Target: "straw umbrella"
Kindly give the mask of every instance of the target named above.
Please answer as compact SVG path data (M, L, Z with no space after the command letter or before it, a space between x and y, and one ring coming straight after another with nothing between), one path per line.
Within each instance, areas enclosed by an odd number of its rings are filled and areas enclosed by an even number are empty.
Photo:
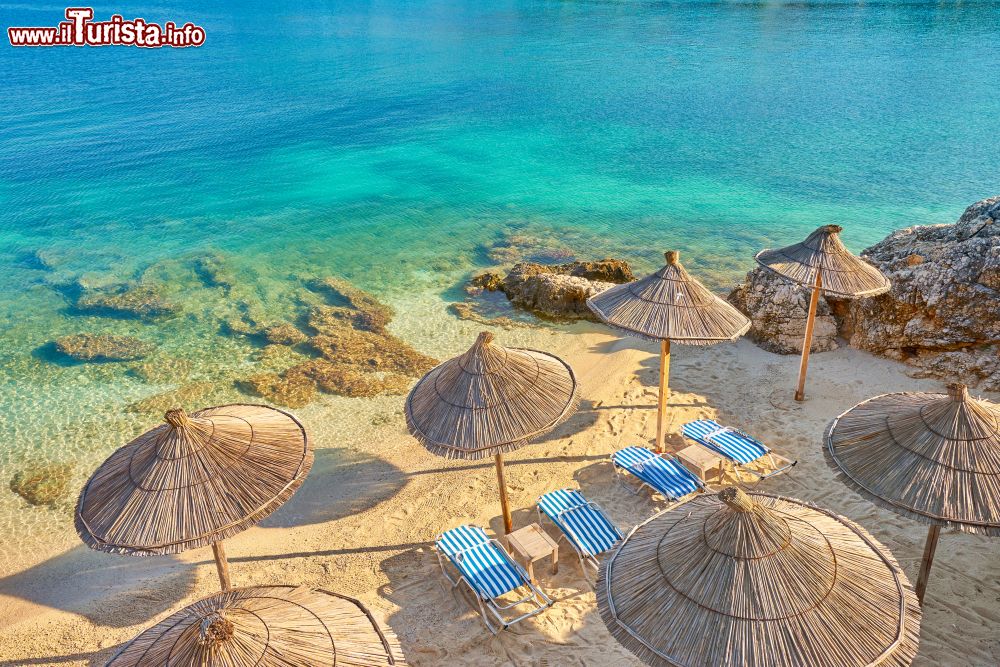
M365 606L355 599L328 591L280 585L234 589L205 598L173 614L130 641L107 663L107 667L148 667L197 665L207 667L288 667L294 665L335 665L339 667L368 667L405 664L398 642L390 630L382 629Z
M812 288L801 356L795 401L803 401L807 369L819 296L821 292L840 298L850 299L877 295L887 292L891 287L887 278L875 267L849 252L840 239L839 234L843 228L836 225L825 225L817 229L800 243L778 249L763 250L755 256L755 260L763 267L792 282Z
M762 494L749 494L730 486L717 495L700 496L680 508L659 513L633 529L601 567L596 592L600 614L614 637L647 664L656 666L817 667L901 666L910 664L917 650L921 612L912 588L890 553L863 529L844 518L800 501Z
M930 525L916 587L918 597L922 604L940 531L943 526L970 533L1000 536L1000 405L971 398L965 384L949 384L947 394L921 393L893 393L873 397L848 410L833 421L826 435L826 453L829 461L847 483L869 499L902 515Z
M313 452L303 426L290 414L267 406L239 404L207 408L188 416L181 408L166 412L166 423L149 430L113 453L93 474L81 492L74 516L79 537L90 547L105 552L138 556L180 553L189 549L212 545L222 589L230 589L228 565L222 541L256 524L284 503L302 483L313 462Z
M629 335L660 342L660 363L656 445L656 452L663 452L665 424L665 412L669 391L669 370L671 342L694 345L708 345L736 339L748 331L751 325L751 321L725 300L719 298L689 274L679 262L679 251L665 252L666 265L660 270L640 280L611 288L590 298L586 304L603 322Z
M492 455L495 460L505 531L511 532L512 523L504 477L503 454L514 450L552 429L571 415L576 407L578 386L575 375L568 364L554 355L534 350L503 347L496 343L491 333L484 331L466 353L442 363L427 373L411 391L406 400L405 413L409 432L431 452L448 458L479 459Z

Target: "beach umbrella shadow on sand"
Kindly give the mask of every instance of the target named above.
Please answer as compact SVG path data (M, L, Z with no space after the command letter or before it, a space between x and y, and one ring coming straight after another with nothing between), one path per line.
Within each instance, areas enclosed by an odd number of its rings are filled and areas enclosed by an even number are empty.
M657 272L639 280L610 288L588 299L587 305L604 323L628 335L660 343L659 393L657 415L656 452L663 452L666 407L669 394L669 367L671 342L694 345L707 345L734 340L747 332L751 326L750 320L730 304L717 296L689 274L679 262L679 251L669 251L665 253L666 265Z
M355 599L325 590L291 586L261 586L235 589L210 596L188 606L145 631L126 645L107 663L108 667L150 667L162 665L208 665L278 667L294 665L334 665L346 667L373 667L379 665L406 665L397 639L390 630L383 629L364 605Z
M763 494L747 494L737 487L728 487L718 494L701 496L680 507L659 513L634 528L601 565L596 591L599 613L613 636L646 664L662 667L713 665L724 667L860 667L864 666L901 667L911 663L917 651L921 612L916 596L892 555L861 527L838 515L795 500Z
M858 404L835 419L827 431L825 453L827 460L844 482L873 502L929 526L928 533L916 587L918 597L922 605L941 527L950 527L963 532L1000 538L1000 405L970 397L966 385L955 383L948 386L948 394L922 393L894 393L877 396Z
M442 363L427 373L414 387L406 399L405 414L409 432L431 452L445 457L473 460L493 456L495 460L505 532L512 531L512 522L505 484L503 454L515 450L549 431L570 417L576 408L578 397L577 379L569 365L557 356L535 350L504 347L496 343L491 333L484 331L466 353Z
M93 474L81 492L75 515L76 527L81 539L90 547L104 552L138 556L174 554L195 548L212 545L222 589L230 589L228 565L222 541L250 527L280 507L303 482L313 462L313 451L302 424L288 413L262 405L234 404L205 409L189 415L179 408L166 413L166 424L153 428L113 453Z
M754 257L758 264L786 280L811 289L811 294L802 348L799 373L795 394L795 401L803 401L805 397L805 382L819 296L821 292L838 298L851 299L878 295L889 291L891 287L889 280L876 268L862 259L850 253L839 238L842 227L835 225L826 225L817 229L801 242L784 248L763 250Z

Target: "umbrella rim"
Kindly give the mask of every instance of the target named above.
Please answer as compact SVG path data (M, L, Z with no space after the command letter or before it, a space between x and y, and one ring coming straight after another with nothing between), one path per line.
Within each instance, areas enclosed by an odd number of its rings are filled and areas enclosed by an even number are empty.
M982 533L1000 537L1000 522L994 523L979 521L968 521L945 517L934 513L902 505L894 500L878 494L857 478L844 466L834 450L833 435L836 428L842 418L863 405L890 396L934 396L945 398L949 395L933 392L887 392L869 398L860 402L841 413L831 421L824 436L825 446L824 453L828 463L841 478L849 485L870 501L893 511L902 516L929 524L955 528L963 532Z
M875 268L883 278L884 282L883 286L859 292L851 293L831 289L825 286L818 287L821 293L833 295L848 299L864 298L884 294L892 290L892 283L882 272L859 256L851 255L856 258ZM815 285L811 285L799 281L763 262L760 256L766 253L779 251L783 248L763 249L754 255L754 260L758 265L793 284L812 289L816 289ZM810 265L791 260L801 266L807 266L811 268L815 268Z
M573 384L573 388L562 411L551 423L513 440L474 449L463 448L430 439L419 430L412 417L411 403L418 388L439 368L449 363L457 361L462 355L455 356L440 363L430 370L416 383L407 396L404 406L404 412L409 433L425 447L434 453L449 458L464 458L469 459L484 458L490 453L504 453L513 451L525 445L529 441L553 429L567 419L576 409L579 391L579 381L571 366L563 359L552 353L532 348L509 347L501 346L506 350L521 351L543 355L559 363L566 369Z
M890 655L906 640L907 604L906 589L903 583L905 576L892 557L883 551L884 547L873 540L863 528L848 519L812 503L777 494L747 493L748 497L761 496L800 505L821 513L843 525L863 540L866 544L888 568L891 573L899 595L899 620L895 640L869 664L876 665ZM625 537L619 541L610 557L602 565L603 591L603 602L616 626L640 643L643 647L660 658L677 667L687 667L686 663L665 654L653 646L618 617L611 590L613 569L615 561L628 542L638 530L654 520L669 512L680 509L684 505L679 505L662 510L633 527ZM599 593L597 603L601 606L601 597Z
M162 426L158 425L146 430L128 442L114 450L91 474L80 493L74 515L77 530L84 542L95 550L139 556L179 553L231 537L255 525L278 509L304 481L312 467L313 457L307 432L303 424L291 413L269 405L252 403L232 403L203 408L191 413L190 417L195 417L208 410L230 407L254 407L265 408L285 415L298 427L302 435L303 456L293 477L271 497L238 520L232 521L211 531L182 540L140 547L110 542L96 535L84 518L82 512L87 493L97 471L121 450L135 440ZM233 529L260 512L264 513L239 530ZM173 547L183 547L176 551L162 551ZM280 500L274 507L267 508ZM216 539L209 539L217 534Z
M323 593L344 600L353 604L366 616L379 638L385 650L389 665L404 664L406 660L399 646L399 657L404 663L398 663L393 648L381 627L369 609L358 599L323 588L316 588L304 585L282 584L264 584L236 588L204 596L173 612L167 618L184 611L194 605L219 596L248 589L277 588L283 588L293 590L300 588L306 588L312 591ZM133 637L115 652L106 664L106 667L113 667L113 663L138 639L150 630L156 627L166 619L160 621L146 628Z

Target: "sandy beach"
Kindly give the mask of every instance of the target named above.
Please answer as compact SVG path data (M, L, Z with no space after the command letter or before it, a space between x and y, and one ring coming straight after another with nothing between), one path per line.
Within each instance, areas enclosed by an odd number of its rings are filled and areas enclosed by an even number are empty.
M356 412L357 399L334 399L298 412L315 441L316 463L306 483L285 506L259 525L227 542L234 585L297 583L332 589L361 598L398 634L409 661L415 665L630 665L639 663L610 637L597 614L594 595L582 578L572 553L564 548L557 576L539 566L540 585L558 601L549 611L492 638L466 602L444 585L431 544L439 531L468 522L502 530L492 462L448 461L432 456L406 434L400 396L374 399L378 418ZM925 528L872 505L838 482L822 458L822 433L829 420L855 403L878 393L901 390L942 390L939 382L909 378L903 365L847 348L813 357L808 401L800 405L790 399L798 358L767 353L745 340L707 348L677 347L673 360L667 448L681 449L680 424L696 417L711 417L747 430L800 463L791 473L762 482L756 489L812 501L861 523L890 548L911 579L915 579ZM200 549L174 557L128 558L96 553L79 544L36 563L25 553L25 568L0 579L0 661L5 665L101 665L126 640L181 607L218 589L211 550ZM508 456L507 472L516 528L534 520L533 501L545 491L576 485L603 508L625 530L664 506L645 493L634 496L615 484L608 457L617 447L649 443L655 428L656 346L613 336L593 325L580 324L553 332L547 348L571 362L581 381L583 401L579 413L547 437ZM985 537L943 533L926 598L917 665L994 665L1000 663L1000 549Z

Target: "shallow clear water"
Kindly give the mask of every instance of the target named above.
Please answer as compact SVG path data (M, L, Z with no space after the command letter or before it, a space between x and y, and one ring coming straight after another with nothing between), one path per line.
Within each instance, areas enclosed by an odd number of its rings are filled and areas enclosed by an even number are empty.
M739 278L759 248L796 241L821 223L842 223L846 243L857 251L898 226L953 221L968 203L1000 192L999 2L479 2L466 0L361 2L344 0L334 3L243 3L232 13L207 2L140 4L122 2L97 12L201 24L208 41L201 49L0 49L0 479L0 528L20 539L40 526L66 527L66 510L27 508L5 483L27 461L75 462L81 481L94 463L149 422L124 406L190 381L216 384L198 398L240 399L231 381L253 370L253 348L220 332L220 320L232 312L231 299L197 280L190 260L207 249L222 252L246 297L276 319L295 316L303 277L340 274L400 308L396 331L430 354L453 353L467 332L445 309L468 272L491 264L487 251L508 233L541 238L543 247L588 258L613 253L648 270L668 246L682 249L688 267L720 289ZM43 346L58 335L83 331L129 332L159 343L163 357L190 361L187 380L152 384L130 375L119 365L65 366L53 362ZM61 286L82 276L93 285L132 279L144 273L166 283L184 315L158 324L75 315ZM62 6L2 5L5 25L55 25ZM33 255L46 250L47 269Z

